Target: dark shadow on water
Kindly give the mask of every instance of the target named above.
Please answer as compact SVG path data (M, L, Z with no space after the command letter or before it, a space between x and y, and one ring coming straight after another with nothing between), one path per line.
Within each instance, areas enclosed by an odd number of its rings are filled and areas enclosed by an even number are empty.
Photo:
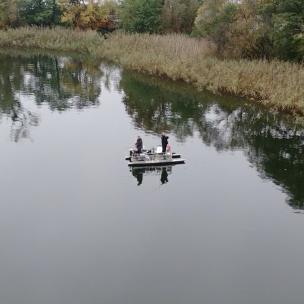
M156 166L152 167L146 167L134 168L130 169L131 174L134 176L137 181L137 185L140 186L143 184L144 176L156 176L159 178L161 185L166 185L169 181L168 177L171 173L172 175L173 167L171 166L167 166L159 167Z

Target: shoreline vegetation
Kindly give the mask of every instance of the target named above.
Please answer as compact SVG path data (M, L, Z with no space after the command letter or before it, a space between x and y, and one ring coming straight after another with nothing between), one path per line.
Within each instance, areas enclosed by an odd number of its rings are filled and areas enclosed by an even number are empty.
M229 94L246 97L253 101L261 103L276 111L287 112L294 115L304 115L304 65L300 63L294 63L275 60L221 59L215 55L214 47L203 38L192 38L182 34L169 34L165 35L149 34L128 34L117 31L105 38L94 30L84 31L66 29L59 27L50 28L28 27L14 29L0 30L0 48L36 49L52 51L72 52L90 56L96 59L104 59L112 61L129 69L175 80L181 80L191 84L200 90L206 89L214 93Z

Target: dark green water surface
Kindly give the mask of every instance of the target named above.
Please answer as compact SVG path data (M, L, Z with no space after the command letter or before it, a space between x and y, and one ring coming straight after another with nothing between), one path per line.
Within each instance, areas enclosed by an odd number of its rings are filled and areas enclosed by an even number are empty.
M250 304L302 304L304 300L304 154L304 127L289 117L272 113L263 108L233 97L223 97L197 92L192 88L180 83L173 83L124 70L119 67L86 59L66 56L20 53L13 52L0 52L0 245L0 303L7 304ZM139 170L131 172L124 158L137 136L141 135L147 148L158 145L161 132L168 133L173 150L182 154L187 161L185 165L151 171Z

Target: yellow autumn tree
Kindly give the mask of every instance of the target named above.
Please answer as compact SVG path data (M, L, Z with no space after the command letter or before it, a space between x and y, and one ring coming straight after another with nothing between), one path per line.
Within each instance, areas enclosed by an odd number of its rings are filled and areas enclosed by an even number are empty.
M17 0L0 0L0 28L4 28L8 26L11 26L16 24L18 20L17 5Z
M229 49L228 53L235 57L249 57L262 56L265 51L263 45L263 40L266 34L267 29L259 13L259 8L269 0L243 0L238 7L234 20L229 29L229 42L226 47Z
M64 24L77 28L84 30L86 29L99 30L103 29L107 30L111 30L114 26L115 18L116 5L114 1L104 1L101 3L92 0L85 3L82 1L76 1L60 0L60 6L63 12L61 20Z

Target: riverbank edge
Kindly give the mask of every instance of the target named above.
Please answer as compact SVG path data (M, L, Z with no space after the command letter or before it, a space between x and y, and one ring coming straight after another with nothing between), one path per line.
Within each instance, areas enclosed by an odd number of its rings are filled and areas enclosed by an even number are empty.
M272 111L286 112L295 116L304 116L304 65L277 61L255 60L221 60L214 56L211 49L205 41L192 38L181 35L170 35L162 36L158 35L117 33L110 35L107 39L93 31L80 31L61 28L45 28L27 27L0 31L0 47L5 48L30 49L39 49L47 51L59 51L77 53L93 57L97 60L104 59L117 63L129 69L192 84L196 88L200 90L208 90L214 93L227 94L248 98L252 101L266 105Z

